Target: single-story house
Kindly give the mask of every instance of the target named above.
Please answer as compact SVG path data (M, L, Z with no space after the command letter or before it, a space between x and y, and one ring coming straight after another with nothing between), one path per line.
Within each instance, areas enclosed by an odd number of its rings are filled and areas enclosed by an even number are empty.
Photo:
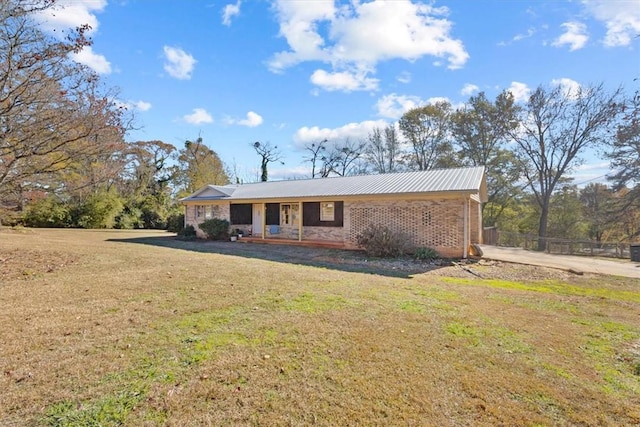
M380 224L409 235L415 247L431 247L444 257L467 257L470 245L482 242L482 215L481 204L488 201L484 166L384 174L266 182L220 186L208 185L181 200L185 207L185 225L193 225L199 237L205 237L197 225L209 218L219 218L229 220L232 229L240 229L253 238L290 240L317 242L323 241L340 243L346 248L357 249L357 236L371 224Z

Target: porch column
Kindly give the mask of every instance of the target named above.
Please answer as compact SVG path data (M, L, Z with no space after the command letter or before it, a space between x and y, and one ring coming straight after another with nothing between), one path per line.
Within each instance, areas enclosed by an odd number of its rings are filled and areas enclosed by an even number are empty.
M302 242L303 226L303 204L302 202L298 202L299 208L299 215L298 222L299 220L298 235L298 240Z
M469 202L465 197L463 205L463 236L464 234L463 241L463 257L465 260L468 256L469 236Z
M266 203L262 203L261 207L262 213L261 217L262 225L262 239L264 240L266 237Z

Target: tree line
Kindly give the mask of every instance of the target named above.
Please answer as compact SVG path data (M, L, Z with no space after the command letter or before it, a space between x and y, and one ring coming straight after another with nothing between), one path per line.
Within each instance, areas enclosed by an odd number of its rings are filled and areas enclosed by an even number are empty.
M626 96L622 89L608 91L602 84L575 88L538 86L522 105L506 90L491 101L483 92L471 97L459 108L443 100L406 111L397 123L372 130L366 139L320 140L304 146L304 161L310 165L310 178L485 165L490 199L483 209L485 223L506 230L538 234L542 246L546 237L563 237L624 240L640 237L640 95ZM36 2L8 1L0 3L0 210L0 221L35 226L103 228L169 228L179 225L181 208L175 201L207 184L241 183L236 169L227 165L199 136L179 148L162 141L126 141L126 135L135 125L133 114L118 99L117 90L106 87L95 72L71 60L69 55L91 44L86 25L57 38L42 33L32 14L52 6L53 0ZM595 153L610 162L613 171L607 185L599 182L580 187L568 179L589 153ZM251 145L258 156L262 181L268 180L268 165L282 159L277 146L257 141Z

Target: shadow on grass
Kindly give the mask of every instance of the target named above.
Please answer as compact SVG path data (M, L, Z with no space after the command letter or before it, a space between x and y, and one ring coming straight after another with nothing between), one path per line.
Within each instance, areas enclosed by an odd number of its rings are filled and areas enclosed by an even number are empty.
M270 244L247 242L229 242L198 240L183 240L170 236L148 237L115 239L111 238L106 241L139 244L205 253L212 253L300 265L325 268L348 272L366 273L399 278L409 278L414 275L450 265L445 261L440 265L417 261L410 258L405 258L392 260L367 257L362 251L332 249L281 244Z

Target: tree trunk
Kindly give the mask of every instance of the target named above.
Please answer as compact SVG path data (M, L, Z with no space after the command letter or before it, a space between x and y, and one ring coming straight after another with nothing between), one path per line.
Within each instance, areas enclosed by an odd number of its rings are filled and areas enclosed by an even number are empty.
M543 204L541 207L541 212L539 225L538 236L538 244L537 251L544 251L546 248L547 232L547 228L549 209L549 200L544 200Z

